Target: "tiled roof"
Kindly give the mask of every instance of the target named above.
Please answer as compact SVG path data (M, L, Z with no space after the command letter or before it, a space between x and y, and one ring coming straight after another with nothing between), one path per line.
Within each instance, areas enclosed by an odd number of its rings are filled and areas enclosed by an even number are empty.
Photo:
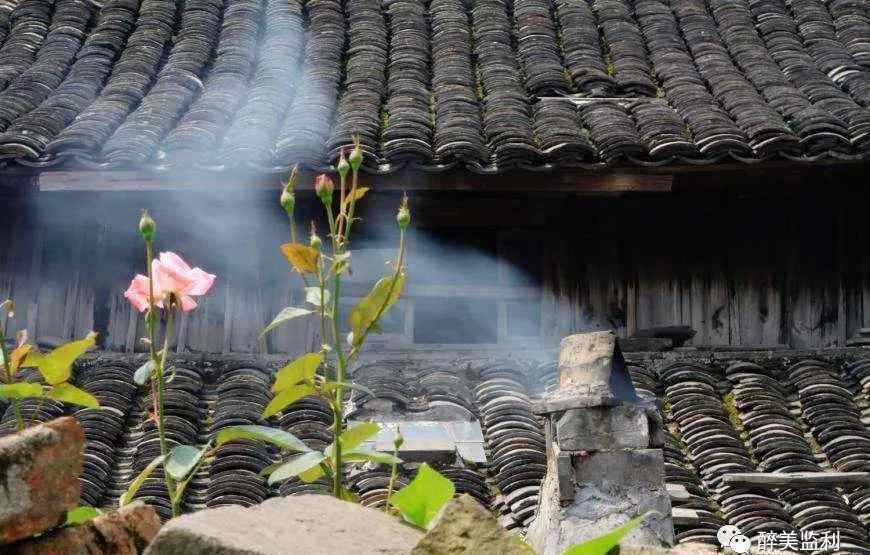
M843 359L817 360L793 353L761 355L753 362L728 362L677 352L659 360L636 360L628 365L636 388L657 394L666 428L665 482L686 487L691 497L681 505L697 511L699 523L676 527L678 541L717 544L716 530L727 521L751 536L762 531L841 531L842 553L870 553L870 487L767 490L724 484L722 475L733 472L779 472L870 471L870 360ZM499 512L503 526L522 529L533 519L541 480L545 472L545 444L542 426L531 412L530 400L555 387L555 364L536 365L515 359L505 363L476 361L420 367L410 363L371 364L355 371L354 378L378 395L373 404L367 395L353 399L359 415L385 414L400 419L479 419L484 435L488 465L474 469L459 465L440 468L456 483L457 491L470 493ZM259 416L268 401L272 374L280 364L194 356L173 360L174 378L166 387L167 431L170 442L204 444L226 425L267 424L293 432L313 448L323 449L330 441L331 414L322 402L306 398L266 423ZM159 452L155 428L146 415L151 401L147 390L132 383L134 360L122 355L109 355L76 367L74 381L100 399L103 409L76 409L49 401L24 400L24 418L42 421L70 412L84 425L86 440L82 503L113 507L131 479ZM188 511L226 504L255 504L270 496L329 491L327 483L289 481L271 488L258 473L277 460L278 453L263 444L242 440L224 445L192 479L183 507ZM388 480L387 469L355 469L349 482L366 505L383 503ZM167 516L170 509L159 470L136 495ZM0 435L13 431L15 414L8 406L0 421ZM405 469L400 480L409 479L413 471Z
M331 164L355 132L360 134L370 172L390 172L411 164L429 172L461 166L477 172L565 167L596 169L625 164L658 165L777 158L811 161L827 158L860 159L870 153L870 3L852 0L385 0L108 0L99 8L89 0L6 0L0 4L0 156L39 168L68 160L89 168L119 167L284 170L297 161L315 169Z

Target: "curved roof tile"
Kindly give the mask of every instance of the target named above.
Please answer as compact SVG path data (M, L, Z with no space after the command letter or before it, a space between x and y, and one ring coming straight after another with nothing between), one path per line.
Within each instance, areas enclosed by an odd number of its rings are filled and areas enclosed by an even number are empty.
M848 0L543 0L434 0L424 3L401 0L141 0L108 0L101 8L85 0L34 0L24 3L0 3L0 158L42 168L72 157L90 168L171 168L177 165L215 170L245 167L280 173L297 161L316 169L332 163L357 132L361 135L368 171L384 173L412 164L429 171L458 167L488 174L512 168L551 170L561 166L597 169L628 164L708 163L727 157L751 162L776 157L812 161L828 156L856 159L870 157L870 4Z

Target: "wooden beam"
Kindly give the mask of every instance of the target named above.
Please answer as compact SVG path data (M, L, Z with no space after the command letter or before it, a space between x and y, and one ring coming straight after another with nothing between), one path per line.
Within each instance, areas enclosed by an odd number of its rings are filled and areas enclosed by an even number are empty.
M540 288L523 286L444 285L417 285L409 284L403 289L402 298L443 298L466 297L485 300L507 301L530 300L539 300L542 294ZM366 283L352 282L345 282L342 289L345 294L350 297L363 296L370 291L371 285Z
M723 483L738 486L753 486L771 488L800 488L846 486L865 486L870 485L870 472L813 472L773 473L749 472L745 473L731 473L723 476Z
M520 191L606 194L634 192L671 192L673 180L672 174L583 172L573 171L544 173L513 171L500 175L482 175L460 170L436 174L406 171L399 171L388 175L362 175L363 182L377 190L428 190L490 192L495 191ZM245 189L278 189L283 176L232 172L208 174L177 171L162 173L139 171L114 171L69 170L44 172L39 177L39 191L44 192L73 191L107 191L144 192L164 190L182 191L199 189L220 190ZM297 190L313 190L314 172L302 172Z

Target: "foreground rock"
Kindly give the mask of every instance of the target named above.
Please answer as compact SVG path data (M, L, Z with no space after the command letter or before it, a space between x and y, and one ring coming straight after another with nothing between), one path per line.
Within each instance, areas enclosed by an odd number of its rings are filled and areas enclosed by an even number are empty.
M302 495L291 497L270 499L257 506L247 508L231 506L205 510L173 519L164 526L148 549L145 555L286 555L290 554L329 555L340 553L355 555L389 555L408 554L422 537L422 533L401 523L395 518L380 512L323 495Z
M107 513L78 526L62 528L56 531L36 538L29 539L7 547L9 555L139 555L153 539L160 528L160 519L152 508L140 503L125 507L116 513Z
M67 511L78 504L80 489L79 477L83 462L84 432L74 418L65 417L27 429L22 432L0 439L0 545L11 543L64 523Z
M510 534L499 525L493 515L466 493L449 503L435 525L417 545L410 555L534 555L534 551L518 537Z

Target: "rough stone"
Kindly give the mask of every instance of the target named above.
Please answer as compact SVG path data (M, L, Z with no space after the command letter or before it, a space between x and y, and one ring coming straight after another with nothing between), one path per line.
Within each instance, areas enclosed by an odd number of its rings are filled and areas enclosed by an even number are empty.
M0 439L0 545L14 542L63 523L68 510L76 506L80 496L80 483L78 479L83 465L84 431L72 417L63 417L50 422L29 428L19 433Z
M595 451L611 449L638 448L648 448L650 443L649 428L646 411L642 406L635 404L627 404L614 407L592 407L567 410L556 422L556 439L562 451Z
M601 535L648 511L655 511L659 514L647 518L625 538L624 544L663 547L673 545L674 537L669 496L662 479L663 458L661 450L643 449L595 452L587 456L573 456L575 494L573 501L564 506L559 500L559 487L555 462L560 454L558 446L553 445L555 453L548 460L548 469L541 490L537 515L526 536L527 542L541 555L558 555L572 545Z
M161 525L159 517L153 509L141 503L137 503L123 508L117 512L106 513L78 526L62 528L54 532L35 538L24 540L8 547L8 555L135 555L142 553L158 532Z
M558 359L558 387L548 397L533 404L533 413L545 414L577 408L619 405L623 403L633 403L637 401L637 395L625 365L625 361L617 342L615 334L611 330L570 335L561 340Z
M166 523L145 553L149 555L284 555L295 553L310 555L332 555L338 553L351 553L355 555L377 555L406 554L422 539L422 533L401 523L398 519L378 511L323 495L302 495L290 497L270 499L255 507L228 506L205 510L173 519Z
M518 537L510 534L500 526L494 516L471 497L466 494L451 501L446 507L434 526L411 552L411 555L534 555L534 551Z

